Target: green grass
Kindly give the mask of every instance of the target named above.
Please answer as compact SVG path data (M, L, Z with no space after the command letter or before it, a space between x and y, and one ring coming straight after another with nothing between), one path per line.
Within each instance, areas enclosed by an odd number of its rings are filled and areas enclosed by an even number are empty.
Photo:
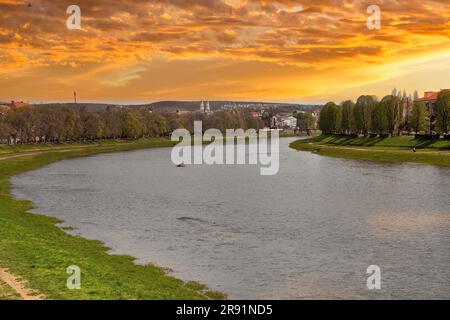
M173 146L173 143L166 139L145 139L137 141L120 141L82 144L76 143L57 145L35 145L8 147L0 147L0 266L8 269L13 274L26 280L30 288L37 290L49 299L206 299L210 298L221 299L225 298L223 294L209 290L205 286L182 281L167 275L163 268L152 265L138 265L134 263L134 257L108 254L108 249L102 243L67 234L57 225L62 221L42 215L33 214L28 211L33 208L32 202L15 200L10 193L10 177L14 175L64 159L91 155L100 153L131 150L144 148ZM66 286L67 277L66 268L72 264L81 267L81 290L69 290ZM0 300L2 295L4 289L0 289Z
M20 298L19 294L14 291L10 286L0 279L0 300L19 300Z
M395 137L387 138L351 137L328 135L322 135L311 139L295 141L290 145L293 149L312 152L320 155L327 156L351 159L380 161L391 162L407 162L446 166L450 166L450 141L446 140L418 140L413 137ZM412 152L415 146L417 152Z

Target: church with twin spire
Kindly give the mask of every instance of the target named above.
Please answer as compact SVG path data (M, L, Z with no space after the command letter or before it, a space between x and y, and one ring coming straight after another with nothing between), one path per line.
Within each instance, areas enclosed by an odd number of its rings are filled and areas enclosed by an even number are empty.
M208 101L203 101L203 99L200 103L200 112L205 113L210 113L211 111L210 106L210 102Z

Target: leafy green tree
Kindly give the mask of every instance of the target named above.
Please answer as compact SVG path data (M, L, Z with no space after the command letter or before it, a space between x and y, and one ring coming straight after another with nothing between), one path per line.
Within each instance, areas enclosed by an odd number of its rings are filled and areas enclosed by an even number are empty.
M331 107L331 114L333 123L332 123L334 130L332 130L336 133L340 133L341 131L341 119L342 113L341 106L338 105L334 103L333 104Z
M235 116L236 118L236 127L232 127L235 129L236 128L253 129L257 130L265 127L265 124L262 118L263 117L260 117L256 118L251 115L247 113L243 114L239 113Z
M388 123L388 119L387 112L385 104L381 103L378 103L375 107L372 112L372 118L371 131L375 133L381 134L385 134L388 130L389 126Z
M108 107L105 112L101 113L105 123L105 137L112 139L115 139L121 136L122 132L122 123L119 112L113 108L109 107Z
M78 138L79 138L81 129L80 131L79 128L80 122L79 113L76 111L71 109L65 108L61 110L64 124L64 135L66 140L74 140Z
M14 109L7 113L6 120L8 124L12 127L11 134L12 138L16 141L18 140L22 143L26 143L30 142L34 134L33 133L35 126L36 121L36 117L31 108L21 108L19 109Z
M96 139L100 138L100 139L104 137L105 129L105 124L102 118L99 113L95 112L90 112L88 117L85 119L84 126L84 137L90 139Z
M172 132L178 129L185 128L184 118L177 115L171 114L166 114L165 116L167 120L167 130L170 132Z
M5 121L1 121L0 119L0 143L3 141L7 141L8 145L9 143L9 139L11 135L11 128Z
M321 111L319 121L319 126L322 131L326 133L336 133L340 128L340 111L339 106L337 106L334 102L330 102L325 105Z
M410 116L409 121L410 128L414 130L414 132L418 133L427 129L429 124L429 120L427 116L426 106L422 103L418 103L413 106L411 112Z
M314 118L311 113L307 112L299 112L296 114L297 122L297 126L301 131L305 131L314 127Z
M38 109L35 113L34 134L42 139L52 142L60 142L65 140L66 136L66 131L64 119L64 110L61 108L49 108Z
M146 112L145 117L145 126L147 135L151 136L152 137L159 137L164 135L167 131L167 121L166 119L161 113L157 112Z
M436 126L440 133L448 133L450 124L450 90L442 90L439 94L436 104L436 108L435 112L436 116Z
M362 133L366 135L368 134L371 127L372 115L373 110L377 104L377 100L375 96L363 95L358 98L354 110L354 121L357 131Z
M326 104L321 110L320 113L318 122L320 130L325 133L329 132L327 116L327 110L328 108Z
M144 126L142 118L140 114L135 110L126 108L122 108L119 112L122 124L122 138L130 138L135 139L143 136Z
M351 130L353 113L355 105L351 100L347 100L342 103L341 110L341 123L340 127L343 132L347 134L349 134Z
M382 105L387 117L388 131L390 135L394 135L394 132L399 129L402 123L403 112L402 103L401 99L397 96L389 95L384 97L380 103Z
M160 113L156 113L155 116L155 121L157 128L158 132L158 136L163 136L167 131L167 121L165 117Z
M208 117L207 118L205 123L206 125L207 126L202 129L206 130L210 128L214 128L219 129L223 134L227 129L231 128L235 128L237 123L236 124L235 117L235 113L233 112L219 111Z

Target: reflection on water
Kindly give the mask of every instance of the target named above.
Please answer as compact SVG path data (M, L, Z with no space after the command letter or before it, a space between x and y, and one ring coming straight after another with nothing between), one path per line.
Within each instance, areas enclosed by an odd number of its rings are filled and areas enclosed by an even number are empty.
M385 232L388 236L393 233L397 233L403 237L406 233L416 233L420 232L424 233L429 232L433 232L433 230L441 225L450 231L450 223L449 214L442 213L438 214L416 213L417 214L405 213L398 213L394 216L389 213L380 214L369 220L373 228L378 228L377 233L381 234Z
M152 262L174 270L174 275L189 280L197 280L226 293L232 298L308 299L313 298L395 298L450 298L450 169L430 166L388 164L328 158L288 149L289 139L281 140L280 171L277 176L261 176L257 166L190 166L176 169L170 161L170 149L159 149L110 154L64 161L14 178L15 194L19 197L32 200L37 205L37 210L65 220L66 224L77 228L76 232L86 237L101 240L115 252L133 255L142 263ZM374 263L382 269L382 290L374 292L366 289L366 268Z

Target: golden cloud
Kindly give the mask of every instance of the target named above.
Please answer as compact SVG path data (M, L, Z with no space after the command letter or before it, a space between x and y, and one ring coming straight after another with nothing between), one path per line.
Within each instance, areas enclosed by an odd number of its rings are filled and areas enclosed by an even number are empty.
M390 76L377 74L380 65L395 66L396 62L419 59L422 63L431 57L448 53L450 48L450 2L431 0L366 1L356 0L280 1L246 0L161 0L157 1L139 0L76 0L82 15L82 30L68 30L65 25L67 17L66 10L73 1L32 0L24 1L0 0L0 98L23 95L33 99L60 99L59 94L44 97L43 90L29 84L12 90L10 85L12 76L26 82L45 76L46 82L62 94L70 87L81 87L89 99L107 98L111 95L118 99L141 99L172 98L166 94L173 94L178 98L195 98L198 91L214 97L228 95L234 98L252 98L265 92L267 98L292 99L316 95L331 89L319 80L324 75L345 78L340 83L344 90L356 85L347 75L370 74L365 81L380 81ZM368 16L366 9L370 4L378 4L382 11L382 29L369 31L366 24ZM160 82L148 81L152 69L160 78ZM307 80L316 86L294 84ZM179 73L189 75L183 83ZM262 66L267 72L263 75L258 68ZM274 85L274 77L278 80L282 85ZM237 88L247 88L245 93ZM109 93L112 86L116 93Z

